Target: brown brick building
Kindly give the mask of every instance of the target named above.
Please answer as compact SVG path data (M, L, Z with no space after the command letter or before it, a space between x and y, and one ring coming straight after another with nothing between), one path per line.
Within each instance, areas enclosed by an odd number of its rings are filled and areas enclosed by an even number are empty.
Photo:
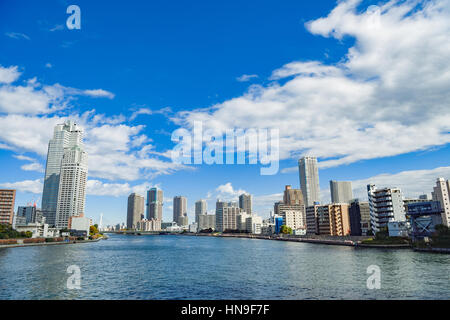
M15 198L16 190L2 189L0 189L0 223L3 224L11 224L12 226L14 216Z

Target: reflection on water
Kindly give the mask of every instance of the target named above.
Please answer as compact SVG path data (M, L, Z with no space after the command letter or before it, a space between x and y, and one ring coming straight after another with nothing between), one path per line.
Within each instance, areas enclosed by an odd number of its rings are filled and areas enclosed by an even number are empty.
M450 295L449 267L450 257L446 255L419 253L408 250L357 249L353 248L310 244L261 240L178 236L136 236L112 235L108 240L95 243L0 249L0 299L448 299ZM381 290L370 290L366 288L367 268L371 265L378 265L381 270ZM71 265L78 265L81 271L81 290L70 290L65 287L69 276L66 269Z

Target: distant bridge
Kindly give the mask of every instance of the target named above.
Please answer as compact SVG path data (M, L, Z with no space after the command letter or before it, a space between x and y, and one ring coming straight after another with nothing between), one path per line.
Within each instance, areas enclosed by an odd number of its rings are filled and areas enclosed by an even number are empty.
M103 233L116 234L135 235L164 235L179 234L182 232L178 232L172 231L174 232L160 231L144 231L126 230L122 230L118 231L106 231Z

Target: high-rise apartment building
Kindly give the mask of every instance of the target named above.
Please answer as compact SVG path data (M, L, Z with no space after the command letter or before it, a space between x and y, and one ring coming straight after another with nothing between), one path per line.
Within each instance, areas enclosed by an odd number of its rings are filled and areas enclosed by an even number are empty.
M319 178L317 158L315 157L303 157L298 161L299 167L300 185L306 206L312 206L316 203L320 203L320 195Z
M403 198L401 190L397 188L387 188L377 189L375 185L369 184L367 187L371 220L371 225L373 233L379 232L381 229L387 227L389 222L395 221L399 222L402 221L406 221L405 211L403 202Z
M307 234L311 235L318 234L319 234L318 221L318 209L319 205L313 205L315 206L310 206L305 208L306 214L306 220Z
M237 221L238 216L241 212L241 209L236 206L226 206L220 205L216 210L216 230L220 232L224 232L226 230L238 230Z
M239 197L239 206L242 210L248 214L252 214L252 195L250 194L241 194Z
M367 231L371 230L370 225L370 210L368 202L362 202L357 199L354 199L350 201L349 213L350 223L350 235L355 236L367 235Z
M218 211L219 210L223 208L230 207L239 208L237 203L233 201L230 202L222 201L219 199L217 199L216 204L216 215Z
M352 185L350 181L338 181L330 180L330 184L331 202L334 203L349 203L353 198Z
M198 230L210 229L215 229L216 227L216 215L214 214L206 214L202 215L199 215Z
M12 225L13 223L14 214L15 200L16 190L10 189L1 189L0 192L0 223L3 224L7 224Z
M173 221L174 221L180 226L184 226L188 224L187 217L187 201L186 197L182 196L175 196L173 199Z
M283 219L283 224L295 230L306 229L306 215L304 202L302 192L300 189L292 189L290 185L286 185L284 190L283 201L277 202L274 205L274 215Z
M236 217L236 229L241 231L245 231L247 230L246 223L247 218L253 216L245 212L241 210L241 211Z
M445 226L450 227L450 180L445 181L445 178L438 178L436 182L436 186L432 193L432 197L433 201L439 201L441 205L441 208L443 211L441 215L442 217L442 222Z
M147 220L155 219L160 220L162 221L163 201L163 192L161 189L157 188L151 188L147 193L147 217L146 215Z
M300 189L292 189L290 185L286 185L285 188L283 198L283 203L287 205L302 205L304 204L304 200L302 192Z
M196 222L199 226L199 216L202 215L206 215L207 213L207 201L202 199L195 202L195 224Z
M60 229L67 228L71 217L76 217L83 216L85 211L86 186L87 182L88 166L87 154L83 149L83 145L76 145L69 148L65 148L61 164L58 198L56 214L56 227Z
M58 202L58 197L62 160L66 149L70 149L75 146L82 148L83 140L83 131L77 124L72 121L67 121L63 124L58 124L54 129L53 137L49 142L43 191L42 198L42 208L43 214L46 219L46 223L53 227L56 223L56 214Z
M298 230L305 229L306 231L306 220L305 209L303 205L301 205L301 209L295 209L291 208L285 209L281 209L280 212L279 216L283 218L283 225L285 225L293 230Z
M137 229L137 223L143 219L144 217L145 208L145 204L144 197L136 193L131 193L128 198L127 213L127 228L130 229Z
M327 205L320 205L317 209L319 234L323 235L340 236L345 236L350 235L349 204L338 204L334 203Z

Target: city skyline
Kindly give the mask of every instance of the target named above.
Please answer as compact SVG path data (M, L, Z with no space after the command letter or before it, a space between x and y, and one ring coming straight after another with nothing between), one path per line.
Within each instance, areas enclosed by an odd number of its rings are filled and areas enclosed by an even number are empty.
M201 3L193 17L186 18L162 3L150 10L147 4L136 4L141 10L132 17L111 3L110 18L118 23L110 25L93 17L103 10L97 4L86 2L80 3L84 18L81 31L65 30L66 8L63 4L47 5L29 3L25 13L19 1L8 6L9 13L0 27L0 42L4 49L0 57L0 140L0 158L3 166L0 189L16 189L16 207L40 199L42 195L48 142L52 138L54 126L71 118L85 130L85 149L89 154L89 172L85 214L98 222L102 213L105 225L126 222L127 196L133 192L143 195L153 186L164 190L163 221L170 221L173 213L172 198L181 193L188 199L188 221L195 221L195 200L205 199L211 214L217 198L236 201L241 193L253 194L253 212L267 218L274 202L283 200L284 185L299 189L298 159L309 154L318 158L321 203L330 203L329 180L352 182L354 197L367 201L367 184L372 183L378 187L400 188L405 198L431 193L438 177L450 178L449 114L447 104L448 79L438 76L446 73L447 64L416 60L415 50L425 50L421 55L446 60L450 54L438 42L446 28L430 28L437 22L445 24L449 15L445 1L415 11L405 3L397 3L391 8L375 2L327 1L311 5L287 1L277 9L284 19L273 18L272 6L258 2L258 18L249 7L234 11L233 4L216 4L209 12ZM174 144L170 138L172 131L190 125L194 119L205 119L205 127L214 125L246 129L262 127L280 128L280 171L275 176L260 176L260 165L180 165L172 162L169 153ZM389 44L406 37L411 38L409 44L399 45L397 54L389 52ZM215 12L225 12L237 21L226 33L222 28L230 22ZM394 7L410 13L405 17L396 17ZM238 53L226 49L225 43L242 48ZM413 91L404 79L418 79ZM116 45L128 39L131 44L126 50ZM355 24L348 26L337 22L348 18ZM425 64L427 78L415 66ZM166 21L174 22L177 28L166 28ZM382 14L373 8L369 5L381 5ZM398 56L408 67L401 70ZM85 64L74 63L82 57ZM214 22L204 20L209 14ZM188 24L193 32L183 29ZM416 34L418 28L427 32ZM134 21L144 21L138 27ZM410 97L403 92L415 92Z

